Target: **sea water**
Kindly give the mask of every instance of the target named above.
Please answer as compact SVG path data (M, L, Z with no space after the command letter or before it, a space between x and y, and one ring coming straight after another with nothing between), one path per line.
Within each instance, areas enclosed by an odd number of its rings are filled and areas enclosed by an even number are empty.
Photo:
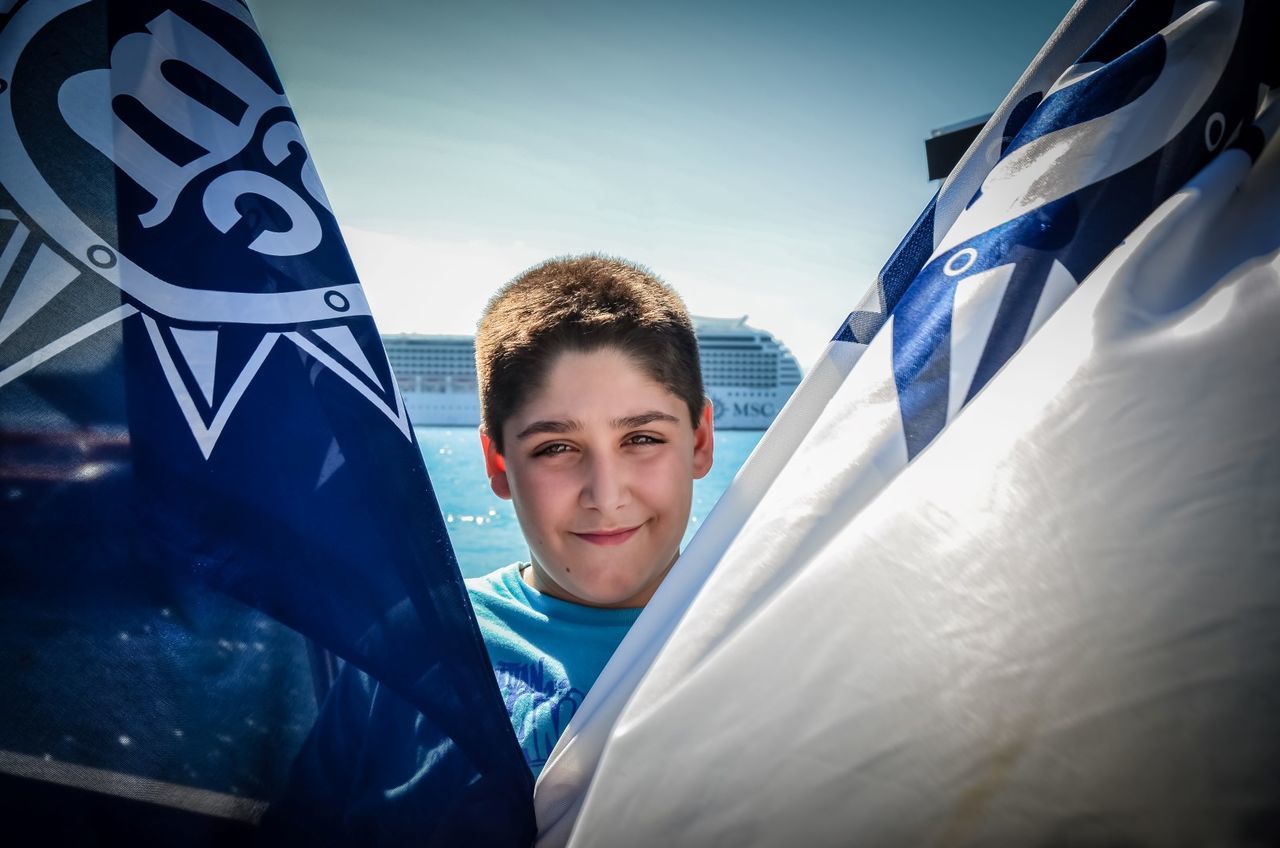
M462 572L465 577L477 576L514 561L528 559L528 553L511 502L495 496L489 486L477 431L474 427L416 427L415 432ZM690 524L682 543L682 548L693 535L763 435L763 431L723 431L715 433L714 466L703 479L694 482Z

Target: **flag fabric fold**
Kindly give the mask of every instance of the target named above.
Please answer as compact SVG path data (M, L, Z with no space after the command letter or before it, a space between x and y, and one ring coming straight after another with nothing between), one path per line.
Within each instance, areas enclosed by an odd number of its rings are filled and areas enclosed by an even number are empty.
M1114 248L1161 203L1250 127L1259 107L1259 91L1276 82L1270 47L1276 31L1274 12L1263 4L1237 3L1078 3L887 264L871 294L852 315L688 548L585 702L538 782L540 845L565 844L590 782L609 768L631 773L619 736L627 715L647 715L686 686L686 678L742 631L844 533L844 529L946 427Z
M0 472L1 634L0 774L11 824L53 813L68 841L112 834L139 844L242 839L289 782L290 769L342 660L409 706L417 741L438 763L431 801L415 808L420 833L444 840L526 845L533 832L530 776L516 745L394 376L295 117L245 5L234 0L30 0L0 5ZM403 792L413 792L412 772L396 776Z

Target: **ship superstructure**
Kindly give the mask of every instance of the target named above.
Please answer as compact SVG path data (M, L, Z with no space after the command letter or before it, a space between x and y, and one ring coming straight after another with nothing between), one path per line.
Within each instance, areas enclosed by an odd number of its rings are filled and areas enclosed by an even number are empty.
M716 429L766 429L802 379L800 368L793 354L767 331L748 325L746 316L735 318L694 317L705 389L713 404ZM474 360L474 338L463 335L394 334L382 337L410 418L415 425L438 426L477 426L480 420Z

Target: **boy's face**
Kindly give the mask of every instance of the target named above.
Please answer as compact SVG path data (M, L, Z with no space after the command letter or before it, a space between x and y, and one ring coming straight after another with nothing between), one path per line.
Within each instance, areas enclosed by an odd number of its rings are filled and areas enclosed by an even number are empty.
M503 424L504 455L482 434L491 485L497 495L512 500L532 557L532 569L524 576L536 589L565 600L600 607L632 607L645 605L674 561L689 518L693 479L703 477L711 467L713 446L710 408L695 431L686 403L644 373L629 356L611 347L586 353L565 351L552 360L544 385Z

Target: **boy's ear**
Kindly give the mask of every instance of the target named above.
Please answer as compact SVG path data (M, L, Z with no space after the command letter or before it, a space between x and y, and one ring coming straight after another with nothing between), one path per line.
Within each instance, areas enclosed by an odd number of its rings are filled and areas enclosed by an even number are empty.
M708 473L713 464L714 443L713 420L714 412L712 403L708 400L705 404L699 420L699 425L694 431L693 479L701 479Z
M504 460L495 443L482 428L479 433L485 460L486 471L492 491L500 498L510 500L511 492Z

